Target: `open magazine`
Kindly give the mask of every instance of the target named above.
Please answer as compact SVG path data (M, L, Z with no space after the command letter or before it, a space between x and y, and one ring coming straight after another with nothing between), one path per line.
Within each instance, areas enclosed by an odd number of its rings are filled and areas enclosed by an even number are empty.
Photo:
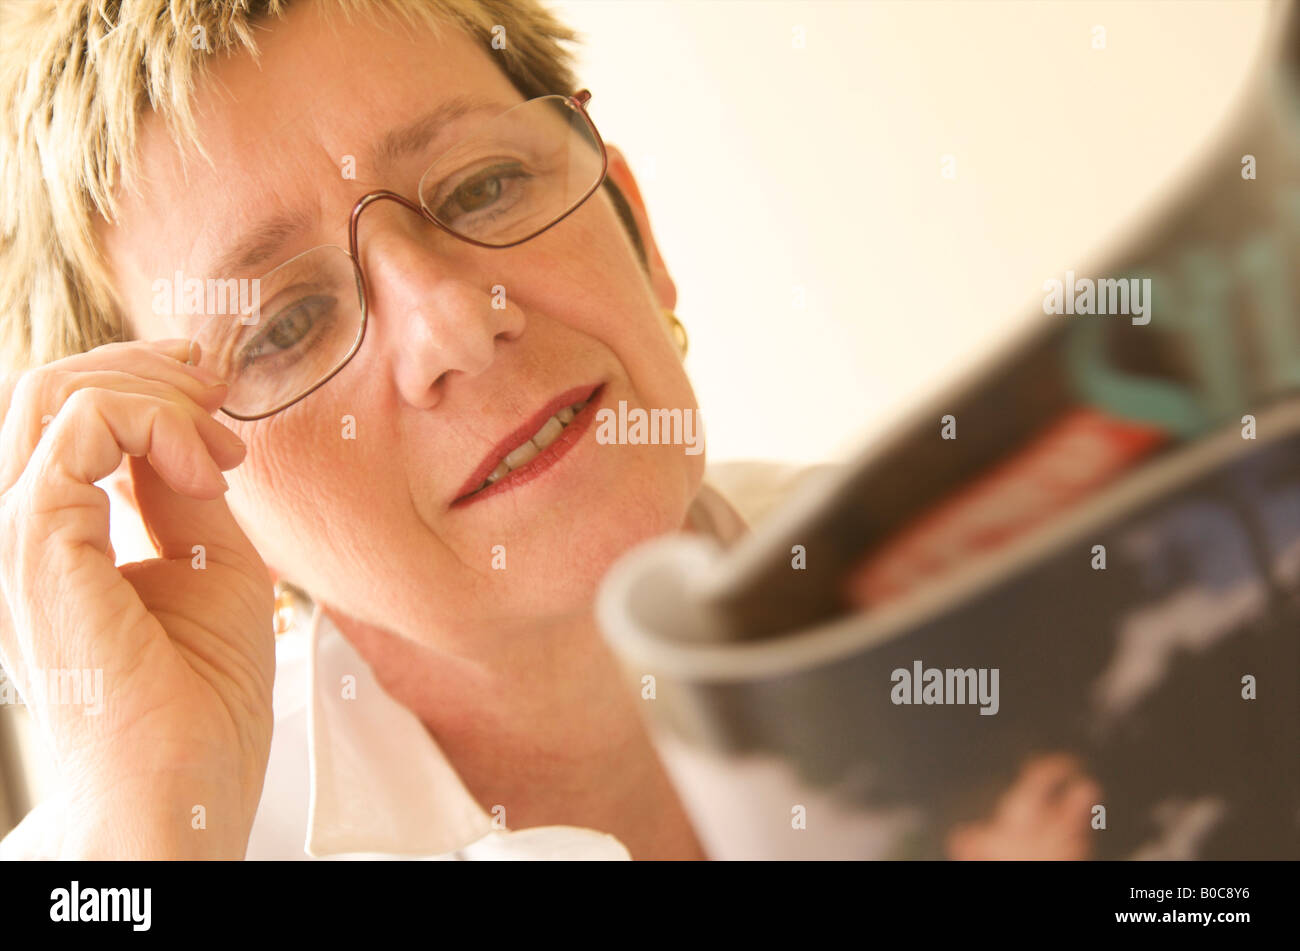
M730 645L682 641L677 632L691 625L690 579L724 552L698 539L671 539L618 566L601 601L604 626L631 671L656 677L654 712L687 742L725 754L775 754L794 766L808 785L852 798L845 808L918 807L932 823L977 816L1035 759L1068 754L1100 790L1093 858L1176 854L1224 858L1300 857L1300 399L1259 417L1267 436L1248 441L1232 430L1175 453L1098 496L1068 517L981 565L887 608L855 614L797 633Z
M632 675L653 677L655 722L701 750L779 756L812 785L869 810L908 806L922 816L917 833L892 854L951 856L955 830L978 829L1041 763L1051 763L1089 794L1080 857L1300 858L1300 281L1300 99L1296 81L1300 36L1292 19L1280 55L1263 63L1231 127L1172 204L1105 267L1051 274L1031 332L802 494L727 551L696 537L659 540L623 559L607 579L598 604L603 628Z

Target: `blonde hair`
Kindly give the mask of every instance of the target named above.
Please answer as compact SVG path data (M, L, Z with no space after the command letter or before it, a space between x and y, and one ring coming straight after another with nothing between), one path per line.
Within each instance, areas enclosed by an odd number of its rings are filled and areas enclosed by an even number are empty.
M260 19L281 16L290 0L0 0L0 357L5 371L24 369L126 337L122 317L94 235L94 214L113 220L116 215L115 188L132 166L137 117L147 105L160 114L178 141L186 139L200 149L189 99L206 57L213 52L246 50L257 56L253 27ZM390 11L410 25L436 31L445 22L490 45L494 26L505 26L507 40L496 61L524 98L576 91L571 52L563 45L579 38L536 0L331 0L348 19L356 12Z

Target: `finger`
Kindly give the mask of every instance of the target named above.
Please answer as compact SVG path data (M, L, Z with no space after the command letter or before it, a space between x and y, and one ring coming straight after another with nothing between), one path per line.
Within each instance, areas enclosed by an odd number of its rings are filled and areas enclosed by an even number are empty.
M174 403L192 416L198 431L208 446L219 468L231 468L241 462L244 454L243 444L234 433L211 416L226 392L224 385L209 388L201 402L196 402L169 384L117 371L91 371L70 376L71 393L86 389L124 393L135 393ZM43 414L39 417L29 409L16 407L5 429L0 432L0 489L4 489L16 482L40 440L43 432L56 415ZM60 409L68 400L61 392L49 397L51 405L57 402ZM24 396L24 401L42 398L33 394Z
M115 372L170 385L201 404L210 405L213 412L220 406L219 402L213 403L221 380L214 374L197 366L191 366L143 344L134 343L109 345L31 370L16 381L8 381L8 395L14 397L13 403L22 405L27 413L42 416L54 416L69 395L91 374ZM18 413L19 407L6 402L5 419L9 418L8 409Z
M93 483L110 476L126 453L147 457L175 489L211 498L225 491L225 483L199 428L205 426L228 435L228 431L175 389L147 381L135 381L153 388L163 396L90 388L74 391L38 446L14 490L2 495L5 530L3 572L6 610L14 608L20 632L60 630L43 617L59 600L33 602L21 596L32 571L56 571L44 562L54 540L62 553L88 549L100 557L104 576L93 582L84 574L97 563L78 561L78 583L101 583L114 572L114 558L109 529L109 502L107 494ZM12 658L16 649L20 668L32 668L29 652L35 644L31 636L13 637L12 624L4 624L5 654ZM70 563L60 554L51 564L65 568Z
M1067 793L1061 797L1062 809L1068 815L1090 814L1092 806L1100 802L1103 793L1099 783L1086 774L1074 778L1068 789Z
M37 448L23 478L35 482L29 488L37 511L56 509L61 502L58 493L68 487L90 485L112 474L124 455L145 457L174 491L202 498L215 498L227 489L220 471L197 427L201 418L225 430L208 417L189 411L178 402L144 394L91 388L74 392Z
M139 345L134 345L131 353L109 347L30 371L17 380L7 380L5 386L7 407L0 433L0 491L11 486L25 467L46 425L55 418L68 397L77 390L88 386L122 390L134 388L157 393L156 385L167 386L188 397L210 414L218 409L228 390L218 381L204 381L187 372L180 363L161 354L151 352ZM147 388L146 381L155 385Z
M179 494L171 490L155 469L143 459L131 458L130 463L136 505L149 536L160 556L169 559L192 559L195 545L204 545L206 560L212 565L238 559L255 563L259 560L256 551L233 517L224 498L206 500Z
M175 394L170 398L95 388L81 389L72 394L38 446L15 488L3 496L5 524L17 530L6 533L4 580L7 604L17 590L32 582L31 573L76 567L76 584L102 585L116 576L110 533L109 496L95 484L111 475L126 454L144 458L173 491L211 499L225 491L225 483L199 430L205 424L223 432L223 428L173 389L150 383L160 391ZM60 610L58 597L42 602L20 597L13 604L24 605L23 628L29 632L63 630L62 624L50 624L49 612ZM18 636L17 648L25 655L40 638ZM98 557L86 560L88 552Z
M1005 814L1010 821L1023 828L1042 824L1055 814L1060 784L1068 780L1073 770L1072 759L1068 754L1049 754L1033 760L1022 769L1005 800Z
M122 341L105 344L90 350L71 355L64 359L75 360L94 353L104 354L119 352L131 353L144 350L157 353L177 362L186 362L190 353L191 341L184 337L151 340L134 340Z
M1020 783L1023 788L1033 791L1035 795L1054 797L1063 787L1063 783L1081 771L1081 765L1076 757L1071 753L1057 753L1039 754L1023 767Z
M134 341L110 344L66 358L56 364L73 370L116 369L170 383L183 389L197 381L201 386L210 386L221 380L216 374L198 365L201 352L197 343L182 339L171 339L159 341Z
M142 343L147 347L180 362L184 362L188 359L193 345L191 339L184 337L179 337L147 341L131 341L123 346L135 343Z
M76 373L101 370L115 370L173 385L198 402L207 402L220 380L217 375L197 365L198 345L184 340L168 340L155 342L133 342L110 344L65 358L20 374L9 375L0 380L0 421L7 421L14 394L19 391L50 398L28 399L26 404L36 406L40 415L53 415L74 386Z

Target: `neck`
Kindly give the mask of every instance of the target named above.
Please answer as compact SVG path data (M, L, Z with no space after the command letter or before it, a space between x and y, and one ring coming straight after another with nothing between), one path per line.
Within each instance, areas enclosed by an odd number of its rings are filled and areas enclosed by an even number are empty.
M513 645L488 664L453 656L397 634L362 624L326 608L326 613L369 664L386 691L422 721L485 811L503 805L506 825L513 830L546 825L579 825L615 835L636 859L681 859L706 858L656 752L642 717L639 687L622 670L601 636L589 605L579 616L537 620L493 633L493 642Z

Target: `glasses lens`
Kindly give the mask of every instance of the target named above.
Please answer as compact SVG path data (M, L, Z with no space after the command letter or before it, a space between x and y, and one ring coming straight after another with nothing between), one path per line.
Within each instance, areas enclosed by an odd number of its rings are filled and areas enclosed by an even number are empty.
M223 408L233 415L250 417L265 414L295 400L332 374L350 355L357 343L363 321L360 288L351 256L340 247L324 246L305 252L252 283L242 306L229 316L208 316L195 335L201 349L200 365L228 381L231 387Z
M521 104L480 127L434 162L420 181L420 199L424 209L442 225L462 236L494 247L513 244L541 232L585 200L598 185L603 172L603 156L599 143L583 115L562 96L548 96Z

